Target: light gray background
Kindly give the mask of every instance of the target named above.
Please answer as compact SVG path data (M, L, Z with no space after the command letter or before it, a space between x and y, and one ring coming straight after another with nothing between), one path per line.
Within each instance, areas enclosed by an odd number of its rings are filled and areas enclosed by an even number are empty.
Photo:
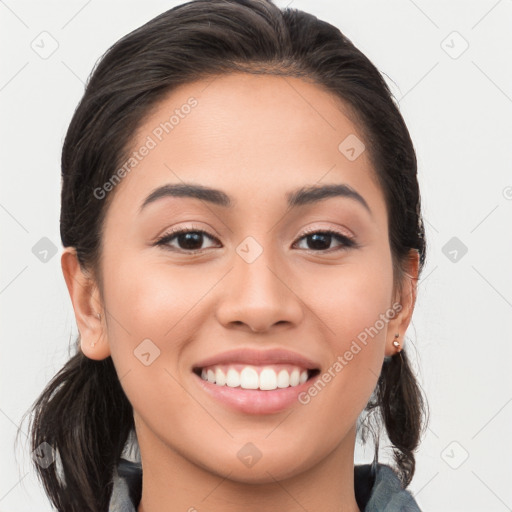
M276 4L304 9L339 27L387 76L411 133L417 152L429 251L413 322L408 332L408 345L430 403L431 423L417 455L417 471L410 488L423 511L499 512L512 509L511 470L512 448L512 345L511 341L512 277L509 269L512 258L512 121L512 1L436 1L278 0ZM0 306L2 335L0 425L0 512L47 511L51 508L31 469L25 421L16 458L13 443L21 417L53 375L62 367L69 355L69 345L77 333L74 316L60 268L59 205L61 144L69 122L83 91L84 82L98 57L120 37L179 2L151 1L0 1L0 35L3 61L0 67L1 149L0 223L1 227ZM43 236L51 240L59 252L43 263L32 251ZM357 462L371 460L371 455L357 446ZM52 44L59 46L51 56L39 54L52 49Z

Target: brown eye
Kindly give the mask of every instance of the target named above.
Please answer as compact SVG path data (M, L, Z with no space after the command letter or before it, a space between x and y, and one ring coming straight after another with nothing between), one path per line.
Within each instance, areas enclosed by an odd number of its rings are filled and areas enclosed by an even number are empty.
M306 240L307 245L306 249L311 250L315 252L326 251L330 250L330 246L333 240L337 240L342 246L333 250L341 250L357 246L356 245L355 241L348 237L336 231L330 230L318 230L316 231L309 232L302 236L299 240Z
M185 228L173 231L158 239L155 245L164 246L172 250L191 252L199 252L206 249L202 246L206 238L211 240L215 240L217 239L206 232L202 230L190 229ZM173 246L170 244L174 241L177 243L178 247Z

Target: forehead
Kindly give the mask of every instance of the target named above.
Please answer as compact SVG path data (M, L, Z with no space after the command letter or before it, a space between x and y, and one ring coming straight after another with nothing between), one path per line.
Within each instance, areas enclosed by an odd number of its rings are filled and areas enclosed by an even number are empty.
M123 177L115 190L114 203L119 208L138 209L147 195L155 188L167 183L191 182L225 190L230 195L241 197L237 204L247 204L243 200L265 202L282 197L284 192L303 184L345 183L368 195L380 195L369 156L357 127L349 118L342 102L332 94L315 84L293 77L234 73L209 78L178 87L151 109L134 136L124 167Z

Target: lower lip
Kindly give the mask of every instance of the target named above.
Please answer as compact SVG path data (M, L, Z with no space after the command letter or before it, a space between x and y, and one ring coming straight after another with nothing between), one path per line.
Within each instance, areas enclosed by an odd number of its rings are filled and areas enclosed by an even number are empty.
M219 386L203 379L193 372L194 377L204 391L218 401L238 411L249 414L270 414L282 411L299 402L298 395L307 390L318 377L317 374L302 384L292 387L282 388L278 388L274 390L258 390L244 389L239 387Z

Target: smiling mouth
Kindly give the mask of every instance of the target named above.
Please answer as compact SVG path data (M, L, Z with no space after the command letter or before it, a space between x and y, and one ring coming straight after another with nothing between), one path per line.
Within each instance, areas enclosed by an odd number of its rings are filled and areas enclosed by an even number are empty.
M299 366L288 364L276 364L259 366L255 365L235 364L230 364L220 365L221 364L204 367L198 367L193 369L194 373L203 380L221 387L225 386L233 388L260 390L272 391L272 390L298 386L309 380L319 374L320 369L307 369Z

